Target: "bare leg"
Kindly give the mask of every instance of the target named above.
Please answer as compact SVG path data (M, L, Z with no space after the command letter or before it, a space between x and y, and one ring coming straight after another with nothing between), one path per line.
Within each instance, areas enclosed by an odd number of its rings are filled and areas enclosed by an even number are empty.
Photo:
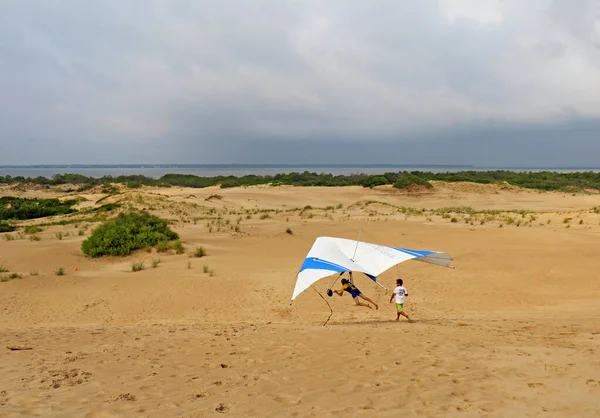
M399 315L401 315L407 318L409 322L413 322L409 315L403 311L404 312L400 312ZM398 318L399 320L399 317Z
M378 306L374 301L369 298L365 296L362 293L357 296L360 297L369 302L373 304L376 308L378 311Z
M370 309L372 309L370 305L362 303L357 299L359 298L354 298L354 301L357 306L361 306L368 307Z

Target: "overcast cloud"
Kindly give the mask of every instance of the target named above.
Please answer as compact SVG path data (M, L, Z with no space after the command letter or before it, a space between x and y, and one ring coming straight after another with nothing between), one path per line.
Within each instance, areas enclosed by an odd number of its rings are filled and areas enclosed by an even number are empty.
M600 2L592 0L372 0L246 0L116 0L94 1L68 0L0 0L0 164L119 163L424 163L499 165L600 165Z

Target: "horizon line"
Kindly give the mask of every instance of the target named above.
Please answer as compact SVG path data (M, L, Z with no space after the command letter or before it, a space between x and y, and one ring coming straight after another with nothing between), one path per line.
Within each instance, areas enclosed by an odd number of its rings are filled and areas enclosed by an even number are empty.
M584 165L545 165L537 166L515 165L484 165L480 166L471 164L435 164L417 163L413 164L401 163L387 163L379 164L375 163L371 164L367 163L347 164L304 164L300 163L294 164L276 164L242 163L182 164L158 163L136 163L114 164L22 164L0 165L0 168L11 168L15 169L24 168L224 168L231 168L235 167L244 168L330 168L341 167L339 168L368 167L393 167L400 168L404 167L413 168L474 168L497 169L600 169L600 166Z

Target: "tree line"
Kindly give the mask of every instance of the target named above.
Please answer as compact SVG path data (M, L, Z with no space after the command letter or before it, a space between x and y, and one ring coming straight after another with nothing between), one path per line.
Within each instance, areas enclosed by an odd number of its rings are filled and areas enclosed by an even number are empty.
M206 177L188 174L167 174L157 179L141 175L107 176L97 178L71 173L55 175L51 178L42 177L0 176L0 184L26 183L49 186L64 185L77 185L81 191L97 186L118 183L134 188L144 185L149 186L169 187L173 186L199 188L218 186L222 188L248 186L266 184L278 185L339 187L340 186L354 186L373 187L383 185L392 185L401 189L415 185L427 187L431 187L430 181L461 182L472 182L484 184L494 184L505 183L526 188L550 191L571 191L587 189L600 190L600 173L591 171L562 173L553 171L527 172L519 172L507 170L495 170L493 171L467 171L438 173L423 171L411 171L389 172L375 175L365 174L337 175L304 171L271 175L218 176Z

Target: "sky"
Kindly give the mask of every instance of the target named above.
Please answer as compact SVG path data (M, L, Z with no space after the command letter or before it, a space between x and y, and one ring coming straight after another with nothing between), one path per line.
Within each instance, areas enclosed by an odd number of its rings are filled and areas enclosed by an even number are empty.
M533 166L600 165L600 0L313 0L127 0L82 1L78 0L0 0L0 164L248 163L295 164L471 164L483 166Z

